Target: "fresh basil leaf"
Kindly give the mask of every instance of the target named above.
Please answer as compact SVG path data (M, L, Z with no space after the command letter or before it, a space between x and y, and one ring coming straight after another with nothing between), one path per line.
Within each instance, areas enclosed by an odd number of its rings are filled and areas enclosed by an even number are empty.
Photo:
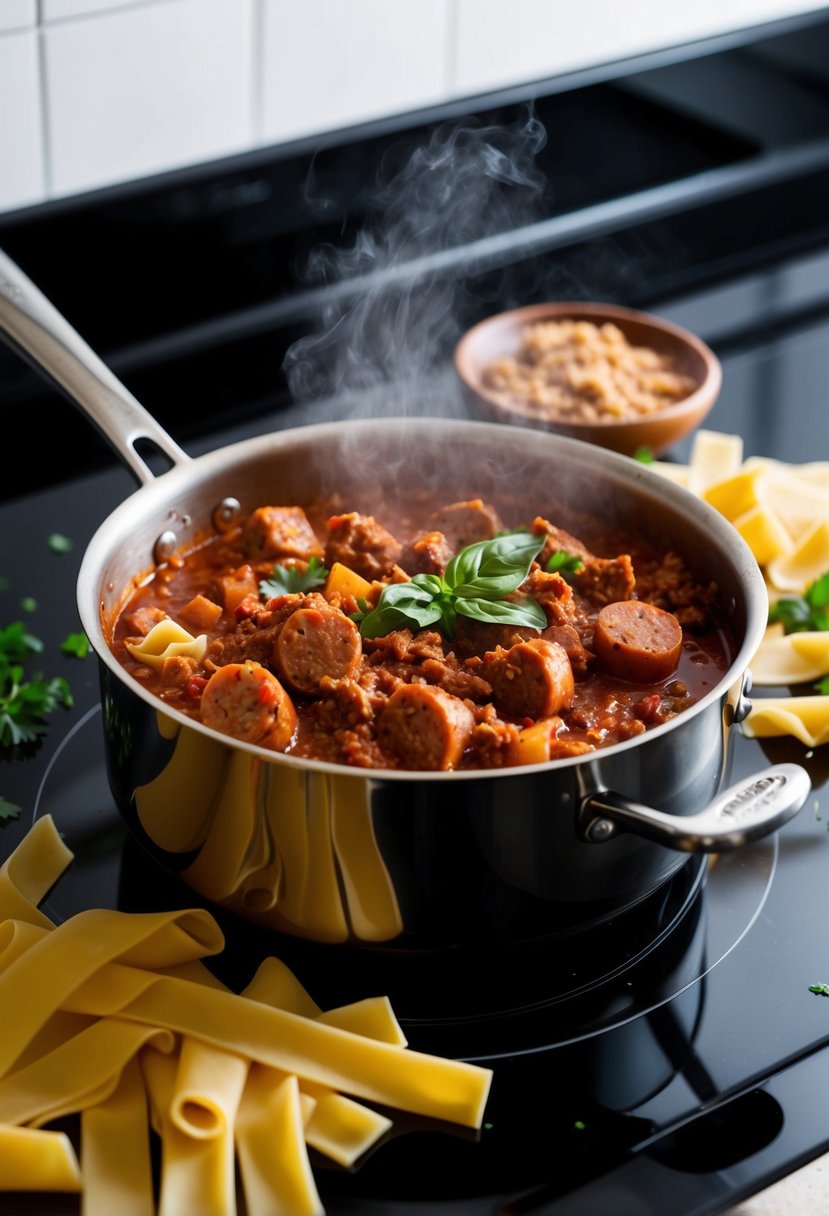
M457 613L472 619L484 622L498 624L508 624L539 629L545 629L548 623L546 615L540 605L534 600L528 599L519 603L508 601L494 601L482 598L456 598L454 602Z
M812 583L807 589L805 593L805 598L808 605L813 609L823 609L829 606L829 571L827 571Z
M362 618L359 625L361 636L368 639L383 636L398 629L409 628L423 629L441 620L442 614L441 605L434 603L423 603L412 601L396 605L385 605L379 602L375 609Z
M468 546L451 560L445 571L444 580L454 594L469 597L500 598L517 589L527 576L531 565L544 543L543 536L525 531L516 531Z
M786 634L808 630L810 626L810 608L803 597L795 598L782 598L778 600L770 607L768 619L770 623L782 623Z
M401 606L408 603L424 605L430 603L434 598L428 590L413 581L406 581L388 585L384 588L378 601L378 606Z
M431 574L418 574L409 582L390 585L384 588L375 608L369 612L364 608L352 618L360 623L361 636L368 638L377 637L394 629L407 627L422 628L437 624L448 638L453 638L457 612L477 620L545 628L547 621L542 608L534 601L528 600L518 605L506 601L505 597L516 590L525 579L532 563L544 543L542 536L525 531L504 534L466 547L451 559L442 578Z
M422 574L416 574L412 579L412 584L421 588L426 591L431 595L436 597L449 591L449 586L437 575L424 573Z

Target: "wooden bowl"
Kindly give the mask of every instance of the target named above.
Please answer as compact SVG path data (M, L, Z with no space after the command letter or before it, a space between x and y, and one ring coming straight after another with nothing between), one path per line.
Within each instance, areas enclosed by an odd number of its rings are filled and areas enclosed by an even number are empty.
M455 366L471 411L480 418L557 432L630 455L645 447L657 456L698 427L715 403L721 384L721 367L715 354L694 334L661 318L624 307L600 303L565 301L528 306L496 314L475 325L462 337L455 350ZM491 364L515 354L526 326L542 321L586 320L598 325L609 321L620 329L630 344L670 356L674 369L689 378L695 386L688 395L649 413L583 421L557 418L554 414L485 384L484 373Z

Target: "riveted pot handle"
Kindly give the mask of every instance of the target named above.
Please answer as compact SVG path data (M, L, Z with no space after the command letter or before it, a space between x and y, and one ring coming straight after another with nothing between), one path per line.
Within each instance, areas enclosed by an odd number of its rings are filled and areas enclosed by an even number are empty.
M144 408L54 306L4 251L0 248L0 335L49 379L57 384L108 440L139 482L148 483L155 475L136 447L139 441L149 441L175 465L186 463L190 458Z
M678 851L698 853L723 852L737 849L778 829L796 814L804 803L811 789L811 781L805 769L795 764L779 764L750 776L731 786L696 814L685 816L668 814L637 803L609 790L593 791L584 797L580 806L580 822L583 839L600 844L612 838L621 830L630 831Z

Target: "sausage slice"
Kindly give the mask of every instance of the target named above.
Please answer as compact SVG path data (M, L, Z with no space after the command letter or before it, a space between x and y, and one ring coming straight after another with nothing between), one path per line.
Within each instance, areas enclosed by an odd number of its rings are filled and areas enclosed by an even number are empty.
M656 606L645 602L629 600L606 605L599 613L595 624L593 648L600 666L608 673L629 681L650 684L663 680L675 672L681 652L683 637L681 626L675 616Z
M362 653L362 644L358 627L349 617L335 607L307 607L294 611L277 634L273 655L274 664L288 685L297 692L309 694L318 692L324 675L339 680L353 676L358 667Z
M517 719L529 718L536 720L553 716L572 705L575 691L573 674L567 651L557 642L541 639L534 639L517 643L507 651L500 647L484 655L482 674L492 687L494 701L500 712Z
M292 701L276 677L264 667L251 661L243 663L231 663L218 668L207 681L201 698L201 719L205 725L241 740L276 750L284 750L290 742L296 727L297 715Z
M502 527L500 519L494 508L480 499L472 499L451 504L434 513L429 519L429 527L444 534L452 553L456 553L472 543L493 538Z
M410 684L397 689L388 700L379 717L378 736L383 748L396 758L403 768L417 770L448 770L457 766L470 739L474 726L474 714L463 701L437 686Z

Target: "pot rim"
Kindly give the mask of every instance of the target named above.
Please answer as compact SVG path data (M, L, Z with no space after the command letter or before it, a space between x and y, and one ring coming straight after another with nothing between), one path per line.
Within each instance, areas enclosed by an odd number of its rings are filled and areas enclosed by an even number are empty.
M495 451L506 442L503 424L420 415L416 417L367 418L311 424L266 433L223 446L180 463L135 490L100 524L85 550L75 587L80 620L99 661L127 688L158 713L213 740L267 761L311 772L319 772L371 781L454 781L502 779L565 769L619 755L670 733L727 693L737 679L744 675L765 631L767 620L767 593L764 578L748 545L725 518L706 502L638 461L584 441L552 433L537 434L515 428L515 442L554 447L564 458L588 455L597 472L617 473L624 481L650 488L711 537L729 560L746 591L746 629L730 665L717 683L696 703L669 721L631 738L587 753L530 765L474 770L405 770L355 767L278 752L225 735L165 704L133 677L118 661L108 645L101 622L100 583L106 555L112 551L113 542L127 533L124 523L143 501L145 515L180 492L252 456L258 459L292 446L299 438L305 443L336 436L346 427L371 433L399 431L403 427L428 428L431 437L436 430L488 437Z

